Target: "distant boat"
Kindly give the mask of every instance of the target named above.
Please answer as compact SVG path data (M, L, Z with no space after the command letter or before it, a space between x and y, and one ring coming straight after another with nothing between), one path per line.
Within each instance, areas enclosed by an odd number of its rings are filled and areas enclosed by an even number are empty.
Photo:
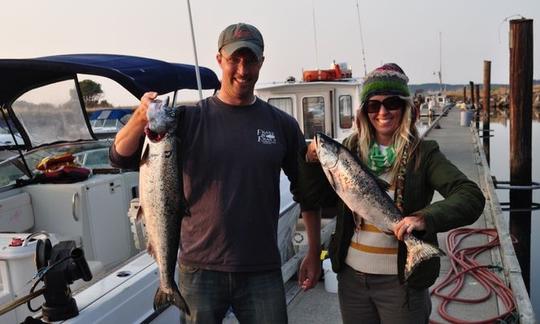
M444 109L451 103L448 97L444 93L438 92L436 93L429 93L425 95L425 102L420 105L420 112L421 116L438 116L443 113Z
M91 113L89 117L90 123L92 130L97 138L110 138L114 137L117 132L125 125L133 113L133 109L129 108L109 108L107 109L103 109L97 110Z
M10 128L16 132L13 134L11 134L4 120L0 116L0 150L10 149L15 148L16 145L23 145L24 142L19 133L15 129L15 127L11 121L10 124Z

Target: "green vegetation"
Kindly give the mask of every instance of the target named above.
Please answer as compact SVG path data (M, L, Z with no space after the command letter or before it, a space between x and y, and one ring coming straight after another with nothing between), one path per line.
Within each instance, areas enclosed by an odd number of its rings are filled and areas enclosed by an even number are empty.
M113 106L105 100L100 100L104 94L102 89L101 84L88 79L86 79L78 83L80 87L82 95L86 108L104 107L108 107Z

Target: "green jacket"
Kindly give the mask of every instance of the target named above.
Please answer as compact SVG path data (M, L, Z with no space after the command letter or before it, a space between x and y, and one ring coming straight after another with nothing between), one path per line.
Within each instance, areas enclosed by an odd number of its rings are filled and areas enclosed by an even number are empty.
M409 161L406 170L403 197L404 215L419 214L423 215L426 223L425 231L414 231L414 235L423 240L438 246L437 233L446 231L462 226L471 224L477 220L483 211L485 200L481 190L448 160L440 150L438 144L434 141L422 141L417 148L420 152L419 159L419 167L415 168L415 161ZM351 210L339 199L331 187L318 163L306 163L304 158L300 158L300 173L299 188L302 196L301 203L303 211L338 206L338 211L335 231L332 236L329 248L329 253L334 271L338 272L342 269L354 231L354 221ZM420 289L429 287L434 283L439 273L440 265L440 258L433 258L420 264L408 279L407 285L412 288ZM404 243L400 240L398 250L398 274L400 281L405 282L403 273L407 250ZM357 137L355 133L344 140L343 145L357 155ZM433 196L435 189L446 199L431 204Z

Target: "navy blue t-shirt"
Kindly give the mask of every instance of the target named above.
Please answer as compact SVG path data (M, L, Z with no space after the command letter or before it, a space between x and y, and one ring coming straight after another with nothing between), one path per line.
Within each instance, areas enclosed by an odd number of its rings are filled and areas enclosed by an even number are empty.
M181 233L181 253L180 261L184 264L210 270L238 272L247 271L276 270L280 268L281 264L277 241L277 230L280 200L279 185L281 168L291 181L291 191L297 200L296 186L298 175L297 159L299 150L306 144L295 118L257 98L254 104L246 106L229 106L214 96L201 101L194 107L183 107L183 119L177 131L181 139L181 150L184 191L191 215L183 218ZM119 160L113 146L111 160Z

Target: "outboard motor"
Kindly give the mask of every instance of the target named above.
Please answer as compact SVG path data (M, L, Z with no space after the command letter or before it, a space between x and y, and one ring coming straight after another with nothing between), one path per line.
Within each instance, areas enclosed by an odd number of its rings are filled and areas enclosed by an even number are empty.
M88 281L92 280L92 275L82 249L77 248L74 241L63 241L52 247L49 239L37 241L36 252L36 257L35 261L38 272L42 272L42 276L44 283L44 294L45 302L42 306L42 310L43 320L51 322L65 320L77 316L79 313L75 300L72 296L69 286L76 280L81 279Z

